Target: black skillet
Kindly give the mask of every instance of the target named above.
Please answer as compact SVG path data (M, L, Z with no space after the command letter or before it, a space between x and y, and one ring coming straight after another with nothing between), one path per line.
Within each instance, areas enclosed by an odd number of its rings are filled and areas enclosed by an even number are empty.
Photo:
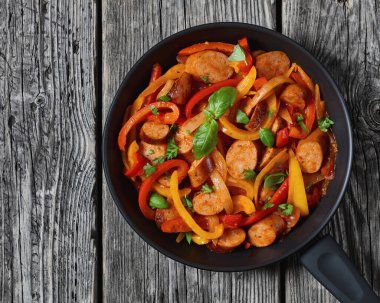
M343 98L330 75L325 69L309 52L292 40L274 31L254 25L239 23L216 23L193 27L170 36L149 50L132 68L123 81L110 107L104 128L102 147L102 152L105 175L113 198L123 216L134 230L149 244L170 258L196 268L215 271L241 271L254 269L277 262L289 256L311 242L328 222L338 207L348 182L352 163L352 137L349 115ZM327 103L328 111L335 123L333 128L339 150L336 165L336 175L329 187L327 193L307 219L291 231L282 241L265 248L234 251L229 254L219 254L212 252L205 247L184 243L176 244L174 235L164 234L151 222L147 221L142 215L137 204L137 193L132 184L123 176L121 158L117 143L118 133L122 125L123 114L126 108L147 85L153 64L157 62L161 64L164 71L176 63L176 55L179 50L192 44L207 41L220 41L234 43L245 35L253 49L280 50L288 54L292 62L300 64L316 83L320 85L323 98ZM369 286L352 265L343 251L331 237L324 237L302 254L301 263L342 302L380 302Z

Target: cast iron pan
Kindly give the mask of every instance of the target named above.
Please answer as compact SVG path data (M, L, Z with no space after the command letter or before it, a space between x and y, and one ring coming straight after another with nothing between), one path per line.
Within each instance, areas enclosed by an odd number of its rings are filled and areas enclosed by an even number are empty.
M309 52L292 40L274 31L254 25L239 23L215 23L195 27L182 31L167 38L149 50L131 69L122 83L110 107L104 128L102 147L102 152L105 175L113 198L121 213L133 229L149 244L165 255L179 262L202 269L217 271L239 271L255 269L282 260L300 249L311 241L328 222L338 207L348 182L352 163L352 136L349 116L344 100L330 75L325 69ZM140 212L137 201L137 193L133 186L122 173L122 162L117 143L118 133L122 125L123 114L126 109L146 86L149 80L152 65L157 62L161 64L164 71L176 63L176 55L179 50L192 44L207 41L220 41L234 43L243 36L247 37L252 49L281 50L288 54L292 62L298 63L321 88L323 99L327 101L328 111L335 123L333 128L339 150L336 165L336 175L329 187L327 193L305 221L292 230L283 240L266 248L243 250L237 250L229 254L216 254L205 247L184 243L176 244L174 235L164 234L156 227L154 222L147 221ZM324 238L307 251L300 260L336 297L345 302L374 302L376 297L365 281L352 266L344 253L332 238Z

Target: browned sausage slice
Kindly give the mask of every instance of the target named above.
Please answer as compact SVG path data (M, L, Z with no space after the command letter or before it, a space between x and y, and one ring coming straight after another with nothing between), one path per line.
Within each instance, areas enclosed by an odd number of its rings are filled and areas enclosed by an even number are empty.
M183 154L187 154L185 153L191 152L192 148L193 135L181 127L180 126L174 137L175 142L179 148L178 151L178 153Z
M253 170L256 167L258 154L257 148L252 141L247 141L237 140L232 144L227 152L226 157L227 170L231 176L240 179L244 179L245 177L244 171L249 169Z
M188 172L188 174L192 187L196 188L200 186L207 180L211 173L214 167L214 166L213 162L210 157L206 156L198 160L193 161Z
M253 113L248 123L245 127L249 130L252 131L256 131L258 130L265 119L267 115L267 103L265 102L261 102L257 104L253 111Z
M243 229L239 228L234 228L236 229L228 229L224 231L223 235L219 238L216 245L224 249L230 249L235 248L240 245L244 242L246 237L246 233Z
M271 159L275 157L282 149L278 148L274 148L273 147L269 148L266 148L261 160L261 161L258 168L261 170L269 163Z
M168 95L171 99L171 101L175 103L180 105L185 104L188 100L191 94L192 90L192 78L190 74L185 72L176 80L173 86L169 92Z
M155 143L163 143L169 133L169 126L158 122L148 121L143 124L140 131L140 136L141 140L145 141L145 142L154 144Z
M156 224L160 229L161 227L161 226L165 221L173 219L179 217L179 215L177 211L174 207L169 207L171 208L163 209L156 209L155 216L155 220Z
M278 215L272 214L251 226L248 231L248 235L250 243L256 247L265 247L271 245L281 233L285 230L286 226L285 221Z
M290 61L288 56L284 52L278 51L274 51L270 52L267 52L256 57L256 66L258 77L266 77L267 80L269 80L276 76L284 75L286 71L290 68Z
M193 202L193 208L195 212L201 215L215 215L221 212L224 208L223 201L220 200L215 192L207 193L205 193L201 192L200 194L196 195L193 199L192 204Z
M150 160L151 161L160 157L161 157L165 158L166 148L167 145L165 144L152 144L142 141L139 144L139 150L143 156Z
M307 91L303 88L297 84L291 84L287 86L286 87L280 96L280 99L285 102L301 109L305 109L305 101L307 97Z
M205 76L208 77L208 81L211 83L219 82L227 79L231 77L233 73L233 70L229 63L228 58L225 54L215 51L203 51L190 55L187 60L185 68L187 72L193 75L197 80L202 81L201 76Z

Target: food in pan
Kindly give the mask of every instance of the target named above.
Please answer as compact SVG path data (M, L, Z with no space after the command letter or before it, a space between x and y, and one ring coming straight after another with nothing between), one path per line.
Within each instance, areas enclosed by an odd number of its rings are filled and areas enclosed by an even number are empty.
M292 62L286 53L278 51L251 50L246 38L242 38L236 45L220 42L208 42L191 45L179 51L177 57L178 64L171 67L163 74L159 63L153 66L149 85L127 109L118 139L124 167L124 175L133 182L138 190L138 203L142 214L146 219L154 221L161 232L178 234L176 242L183 241L203 245L216 252L229 252L239 247L265 247L274 243L285 235L318 204L334 174L337 146L331 128L334 123L327 114L325 102L321 98L320 89L300 66Z

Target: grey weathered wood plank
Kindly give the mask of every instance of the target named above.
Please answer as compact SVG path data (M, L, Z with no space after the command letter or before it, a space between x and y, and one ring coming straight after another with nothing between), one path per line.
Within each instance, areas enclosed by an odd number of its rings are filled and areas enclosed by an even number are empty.
M231 301L264 302L280 302L280 283L279 264L260 270L243 273L218 273L199 270L185 266L169 259L145 244L130 228L119 213L108 191L106 184L103 185L103 288L105 302L140 302L144 299L148 302L158 301L169 302L226 302ZM215 21L239 21L259 24L275 29L275 8L274 1L176 1L118 1L102 0L103 18L103 117L107 113L108 107L118 87L128 70L146 50L167 36L190 26Z
M94 94L95 22L95 3L91 1L62 1L0 0L0 217L0 302L91 302L94 296L95 258L95 247L91 232L94 228L95 144L95 98Z
M380 294L380 208L379 200L380 186L379 174L380 170L380 117L379 113L380 103L380 63L379 59L380 47L379 23L380 19L380 6L378 1L321 1L283 0L282 17L282 31L302 44L322 62L332 74L343 94L350 109L354 132L354 163L350 183L342 205L332 221L323 232L332 234L343 247L360 271L378 294ZM308 273L300 266L296 257L289 260L285 277L286 302L336 302L335 298Z

